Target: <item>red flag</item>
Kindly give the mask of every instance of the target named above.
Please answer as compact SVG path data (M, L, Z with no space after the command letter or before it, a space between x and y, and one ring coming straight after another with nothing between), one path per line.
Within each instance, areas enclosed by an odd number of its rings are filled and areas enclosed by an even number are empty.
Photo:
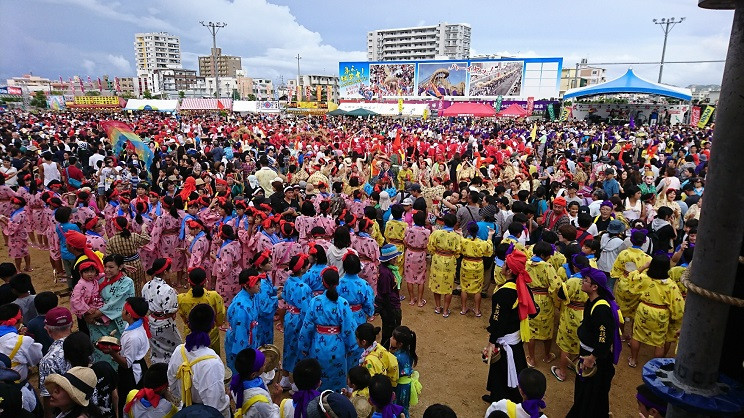
M221 102L220 100L217 100L217 108L221 110L225 108L225 107Z

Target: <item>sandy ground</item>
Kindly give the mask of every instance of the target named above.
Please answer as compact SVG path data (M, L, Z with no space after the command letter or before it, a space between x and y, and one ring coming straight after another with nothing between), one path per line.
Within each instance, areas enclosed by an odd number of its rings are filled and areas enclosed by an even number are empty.
M433 313L434 305L432 294L427 290L424 297L429 301L424 308L408 306L408 299L402 302L403 322L417 333L419 362L417 369L420 373L423 391L419 404L411 409L412 417L421 417L427 406L436 403L445 403L454 409L461 418L483 418L487 405L480 399L484 393L488 367L481 361L480 352L487 342L488 337L485 329L488 323L487 317L490 312L490 300L484 300L482 308L485 316L476 319L471 312L466 316L459 315L460 298L453 298L452 315L447 319ZM641 383L641 366L651 358L652 350L648 347L642 347L638 367L632 370L627 364L630 348L624 346L611 390L611 409L615 417L634 418L638 416L634 388ZM546 375L548 386L545 400L547 404L546 415L552 417L563 417L573 404L574 377L571 373L565 382L558 382L550 372L550 365L556 364L557 360L549 365L542 362L542 344L538 343L536 350L537 368ZM37 292L48 290L60 290L66 288L66 284L55 284L47 254L32 248L33 282ZM0 262L8 261L7 250L4 246L0 251ZM275 345L282 348L282 334L277 333ZM60 304L69 307L69 298L61 298ZM553 344L553 351L558 355L558 348ZM380 325L378 318L376 325Z

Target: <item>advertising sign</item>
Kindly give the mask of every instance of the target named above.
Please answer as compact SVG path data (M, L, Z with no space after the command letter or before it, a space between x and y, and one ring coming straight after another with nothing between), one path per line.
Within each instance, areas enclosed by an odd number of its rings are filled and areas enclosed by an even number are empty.
M501 59L408 61L394 62L339 62L339 78L340 98L345 99L360 99L371 100L376 97L381 99L402 96L432 97L436 98L451 97L470 97L494 99L499 96L508 99L525 98L531 96L537 99L558 98L562 58L503 58Z

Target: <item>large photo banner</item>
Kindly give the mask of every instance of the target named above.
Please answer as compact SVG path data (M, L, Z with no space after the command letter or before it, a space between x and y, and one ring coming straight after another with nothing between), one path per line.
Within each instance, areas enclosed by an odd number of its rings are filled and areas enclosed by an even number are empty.
M499 59L407 61L395 62L339 62L339 87L341 99L396 99L400 97L424 97L431 98L458 97L469 97L481 99L495 99L499 96L507 100L522 100L532 96L536 100L557 98L559 94L562 58L503 58Z

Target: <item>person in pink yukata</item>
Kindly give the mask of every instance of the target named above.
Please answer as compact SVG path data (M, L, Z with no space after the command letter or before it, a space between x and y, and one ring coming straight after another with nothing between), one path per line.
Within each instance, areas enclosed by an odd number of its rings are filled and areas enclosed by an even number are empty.
M363 218L358 221L358 232L355 239L352 243L352 248L357 251L362 265L362 270L358 275L370 284L376 296L377 288L380 249L376 241L370 236L369 231L374 221L367 218Z
M212 239L201 220L195 219L189 219L187 222L188 229L193 238L188 245L186 253L188 257L187 271L190 271L195 268L202 268L207 274L206 282L210 288L214 288L214 283L212 279L213 260L210 251Z
M8 239L8 249L9 257L14 259L17 271L21 271L21 262L25 260L25 267L24 271L28 272L32 271L28 240L28 233L26 227L28 217L25 210L26 202L22 197L13 196L10 201L11 205L11 212L8 216L0 215L0 224L3 224L3 233Z
M235 296L240 290L239 277L241 261L241 248L234 231L232 227L228 225L222 225L220 228L220 236L222 243L216 254L214 267L216 286L216 290L222 297L226 308Z
M406 283L410 300L409 305L414 306L418 301L418 307L423 307L427 302L423 298L426 276L426 265L427 247L429 238L431 231L425 227L426 217L426 212L422 211L416 211L413 216L414 225L406 230L404 241L405 248L404 269L404 279ZM414 294L414 286L416 286L416 291Z
M103 233L103 228L100 221L100 219L97 215L88 219L87 219L83 225L87 241L93 250L105 254L107 241L102 235Z

